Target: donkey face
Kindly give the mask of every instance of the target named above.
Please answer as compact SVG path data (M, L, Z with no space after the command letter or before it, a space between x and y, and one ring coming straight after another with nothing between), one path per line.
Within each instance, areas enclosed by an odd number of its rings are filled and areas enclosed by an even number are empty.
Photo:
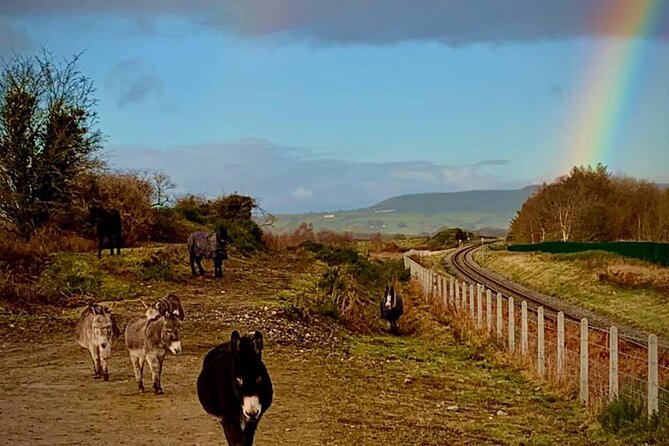
M263 346L263 335L257 330L252 337L246 336L242 338L237 331L233 331L231 338L231 348L235 358L233 365L233 391L241 404L242 417L244 422L257 421L261 416L263 408L261 402L261 392L266 383L264 381L269 379L261 361L261 354Z
M97 206L93 206L89 208L89 223L93 225L96 224L102 211L103 210L99 207Z
M389 288L387 285L384 295L384 307L387 309L392 309L395 305L396 300L395 297L394 287L390 286Z
M92 323L92 343L100 347L102 351L108 351L111 347L111 341L113 337L113 324L108 314L105 313L101 314L93 314L91 317L93 318Z
M161 332L161 339L164 346L165 346L175 355L181 352L181 344L179 330L179 322L174 318L170 317L165 320L165 323Z

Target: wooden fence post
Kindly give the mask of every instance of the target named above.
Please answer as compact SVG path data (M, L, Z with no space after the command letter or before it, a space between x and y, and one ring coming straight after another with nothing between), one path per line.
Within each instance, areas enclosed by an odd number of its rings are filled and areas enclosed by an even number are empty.
M449 304L452 308L453 305L454 299L454 279L455 278L451 277L449 279L449 289L448 300Z
M515 311L514 304L514 300L512 296L509 296L508 303L508 341L509 351L514 354L515 348L515 317L514 315Z
M609 330L609 401L615 401L618 397L619 392L618 369L618 328L615 326L611 326Z
M558 378L562 378L564 373L565 361L565 335L564 318L564 314L561 310L557 316L557 374Z
M454 308L459 311L460 309L460 285L458 280L455 280L454 287Z
M478 328L482 328L483 320L483 312L482 289L482 285L479 285L479 287L477 291L477 326Z
M461 298L462 310L465 311L467 310L467 285L465 281L462 282Z
M648 340L648 415L649 417L658 412L659 406L659 399L658 360L658 342L656 334L650 334Z
M524 299L521 304L521 353L524 357L528 352L528 315L527 303Z
M474 320L476 316L475 315L475 303L474 299L475 299L474 289L474 285L470 283L469 290L469 309L472 320Z
M537 311L537 340L538 346L537 361L537 371L539 376L543 377L545 373L545 346L544 342L545 338L544 327L544 307L539 307Z
M488 333L489 334L493 333L492 332L492 297L491 290L487 288L486 293L486 325Z
M580 325L581 330L580 341L580 388L579 399L586 407L588 405L589 393L589 366L588 343L588 319L582 318Z
M503 336L503 300L502 295L499 291L496 296L496 316L497 314L496 323L496 333L498 338L501 339Z

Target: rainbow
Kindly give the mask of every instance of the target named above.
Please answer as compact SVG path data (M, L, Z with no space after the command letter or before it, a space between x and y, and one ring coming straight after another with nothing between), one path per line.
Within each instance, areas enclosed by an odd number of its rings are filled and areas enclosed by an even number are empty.
M611 162L616 141L625 119L631 117L630 109L633 102L634 90L643 62L649 35L654 32L661 18L665 0L623 0L610 2L609 7L595 19L594 27L600 34L624 37L598 47L597 54L589 58L590 62L585 69L585 82L574 103L569 109L576 110L569 118L569 127L567 131L567 161L569 166L602 163L606 164Z

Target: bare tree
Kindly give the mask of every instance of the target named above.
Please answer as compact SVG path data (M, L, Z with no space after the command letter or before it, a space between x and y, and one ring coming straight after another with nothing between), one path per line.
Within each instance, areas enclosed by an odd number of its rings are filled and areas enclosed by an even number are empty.
M97 117L94 108L95 104L93 83L77 68L78 55L58 63L46 52L40 56L34 57L17 56L4 64L0 70L0 216L10 227L26 239L49 219L54 212L70 205L76 186L77 178L99 164L95 154L101 145L101 133L96 129Z
M551 220L558 226L562 241L569 241L579 209L584 206L586 199L586 195L579 185L572 183L565 177L552 184L548 185L543 188L542 207L540 211L545 217Z
M176 184L172 180L168 174L161 170L154 171L150 176L149 180L152 185L153 189L152 205L155 207L163 207L173 202L173 196L171 192L176 188Z

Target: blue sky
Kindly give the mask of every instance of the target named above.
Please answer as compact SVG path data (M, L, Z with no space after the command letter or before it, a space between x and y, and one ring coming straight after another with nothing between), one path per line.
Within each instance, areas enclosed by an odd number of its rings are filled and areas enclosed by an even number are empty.
M180 2L175 0L143 2L63 0L57 9L51 2L37 0L7 1L0 5L0 54L8 57L14 51L33 52L45 47L58 56L82 52L81 69L95 81L106 155L113 167L167 171L181 190L209 195L237 191L258 196L264 208L276 212L333 210L367 206L395 194L489 188L512 188L551 179L569 169L565 141L592 55L603 45L617 45L634 36L623 30L590 30L587 19L607 4L599 0L564 0L560 6L528 0L500 1L339 2L291 0L206 1ZM669 82L669 21L662 17L658 33L645 37L645 55L636 77L627 117L605 162L613 171L669 183Z

